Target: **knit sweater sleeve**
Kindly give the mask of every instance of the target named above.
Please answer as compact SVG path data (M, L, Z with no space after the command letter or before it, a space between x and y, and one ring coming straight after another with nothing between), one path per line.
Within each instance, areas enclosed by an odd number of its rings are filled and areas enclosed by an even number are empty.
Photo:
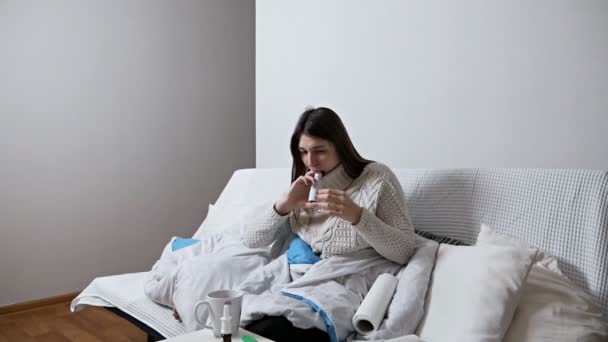
M395 175L390 173L385 176L378 195L378 200L375 214L364 208L359 223L353 226L363 239L367 241L379 254L390 260L400 264L405 264L413 254L415 241L414 230L406 204L404 193Z
M250 248L257 248L267 246L274 242L278 234L281 229L287 229L286 225L289 215L281 216L275 211L273 206L270 207L261 213L262 214L248 224L242 235L242 241L244 245Z

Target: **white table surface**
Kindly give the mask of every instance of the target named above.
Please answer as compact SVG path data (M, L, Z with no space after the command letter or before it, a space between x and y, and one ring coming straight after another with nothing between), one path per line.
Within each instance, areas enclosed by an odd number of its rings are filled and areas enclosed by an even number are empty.
M211 329L204 329L167 339L163 341L170 342L211 342L222 341L222 337L214 337ZM271 340L247 331L241 328L238 335L232 335L232 342L241 342L241 336L245 335L249 335L255 338L259 342L274 342Z

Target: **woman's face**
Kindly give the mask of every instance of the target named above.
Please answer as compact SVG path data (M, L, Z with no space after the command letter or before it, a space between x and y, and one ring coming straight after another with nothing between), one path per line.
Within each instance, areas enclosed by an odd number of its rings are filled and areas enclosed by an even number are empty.
M302 161L308 169L315 171L322 171L325 173L332 171L340 162L335 146L330 142L326 140L302 134L300 138L299 147L300 156Z

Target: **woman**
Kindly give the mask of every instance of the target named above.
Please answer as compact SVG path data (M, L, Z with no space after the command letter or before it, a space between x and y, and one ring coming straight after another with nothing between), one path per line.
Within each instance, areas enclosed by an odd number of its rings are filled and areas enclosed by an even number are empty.
M313 252L323 259L371 248L387 259L399 264L405 264L414 252L414 230L409 217L402 188L393 172L385 165L364 159L355 149L339 116L329 108L320 107L306 110L300 117L291 138L290 148L293 159L291 186L287 194L280 198L264 213L260 224L244 233L243 242L248 248L262 247L272 243L284 227L288 227L312 248ZM301 329L294 327L290 321L281 316L264 318L248 325L246 329L274 340L293 340L295 335L303 340L322 337L326 340L328 335L319 329ZM315 201L309 202L308 197L311 186L317 183L313 175L318 172L324 173Z

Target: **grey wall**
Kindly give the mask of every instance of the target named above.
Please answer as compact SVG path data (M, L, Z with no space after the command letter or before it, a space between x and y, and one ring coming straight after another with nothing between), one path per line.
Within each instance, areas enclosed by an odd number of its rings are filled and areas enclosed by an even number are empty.
M324 0L293 1L258 0L256 10L256 67L257 167L290 167L289 136L299 114L307 104L331 106L342 116L355 144L363 155L395 167L475 167L608 168L608 2L601 0L478 1Z
M208 203L214 201L234 170L255 165L254 2L242 0L170 1L153 0L73 1L40 1L2 0L0 7L0 305L63 294L82 289L96 276L149 270L171 235L190 236L205 217Z

